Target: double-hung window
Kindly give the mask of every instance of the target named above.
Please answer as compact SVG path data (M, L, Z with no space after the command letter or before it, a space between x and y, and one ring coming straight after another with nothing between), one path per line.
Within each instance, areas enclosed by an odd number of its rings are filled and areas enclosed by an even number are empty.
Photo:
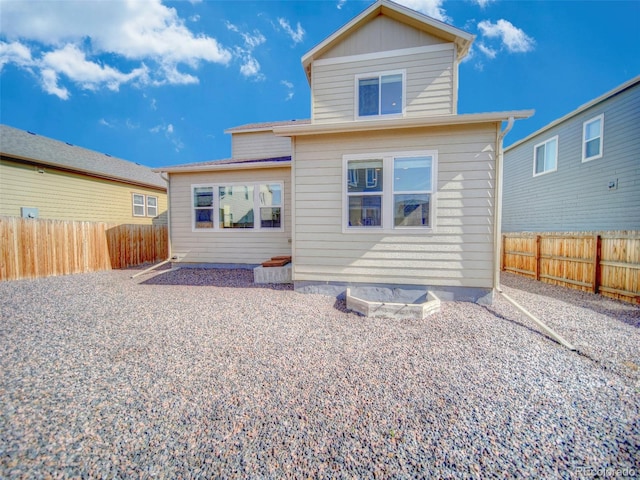
M193 230L229 230L233 229L256 230L281 230L283 225L283 183L256 183L197 185L192 185L193 199Z
M536 176L547 173L552 172L557 170L558 142L558 136L555 136L534 146L534 168L533 175Z
M345 231L359 231L374 230L393 231L397 230L408 231L412 230L423 231L434 227L433 216L437 151L419 151L372 155L345 155L343 159L345 172L345 222Z
M583 123L582 162L584 162L600 158L603 156L603 134L604 114L602 114Z
M138 217L156 217L158 214L158 198L155 196L133 193L132 196L133 216Z
M378 74L356 76L357 101L356 110L358 117L374 117L388 115L402 115L404 111L404 91L405 75L404 71L397 71Z

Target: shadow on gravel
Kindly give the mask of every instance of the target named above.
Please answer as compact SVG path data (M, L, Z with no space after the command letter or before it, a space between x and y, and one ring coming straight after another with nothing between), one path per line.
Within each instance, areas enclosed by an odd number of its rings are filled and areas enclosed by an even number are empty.
M231 288L257 288L277 290L293 290L293 285L289 284L255 284L253 280L253 271L245 269L198 269L180 268L155 275L147 280L140 283L144 285L172 285L195 286L209 286Z
M632 304L594 294L560 286L552 285L512 274L506 274L503 272L501 276L501 283L505 286L517 290L554 299L563 302L579 307L591 310L597 313L609 316L630 325L640 329L640 307Z

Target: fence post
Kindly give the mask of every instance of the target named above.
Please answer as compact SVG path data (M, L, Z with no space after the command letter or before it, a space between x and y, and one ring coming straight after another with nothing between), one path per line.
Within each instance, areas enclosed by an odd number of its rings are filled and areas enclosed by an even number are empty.
M538 281L540 280L540 257L541 241L541 237L540 235L536 235L535 250L535 280Z
M500 267L501 271L505 271L505 248L506 238L505 234L501 234L501 248L500 261L501 259Z
M601 237L598 233L594 237L593 267L593 282L592 293L598 293L601 280L600 266L601 256Z

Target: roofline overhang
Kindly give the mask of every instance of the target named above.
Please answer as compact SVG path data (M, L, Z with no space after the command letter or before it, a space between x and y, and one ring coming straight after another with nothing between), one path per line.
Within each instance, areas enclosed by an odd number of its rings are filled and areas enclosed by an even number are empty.
M112 181L137 186L163 191L167 192L167 188L162 186L133 180L127 178L107 175L88 170L76 168L72 168L44 160L30 158L8 153L0 152L0 158L19 163L23 163L35 166L42 166L69 173L73 173L83 175L94 178Z
M219 165L213 163L205 165L182 166L173 166L154 168L151 170L158 173L189 173L196 172L219 171L246 170L257 169L290 168L291 164L291 161L281 162L256 162L234 163L227 163Z
M302 56L301 62L309 83L311 83L311 65L316 58L332 48L339 39L357 30L362 22L369 21L379 15L383 14L395 19L399 19L409 25L433 34L436 30L448 40L456 44L457 48L457 60L459 61L466 56L476 36L404 6L388 0L378 0L369 7Z
M426 118L422 117L396 120L376 120L366 121L286 126L274 128L274 134L278 136L287 136L291 137L307 135L332 134L384 130L404 129L411 128L445 126L488 123L496 123L509 120L509 118L518 119L523 119L531 117L535 113L534 109L513 111L471 114L448 115L434 116Z
M597 105L622 92L640 83L640 74L624 83L600 96L580 106L576 109L544 126L538 130L512 144L504 150L506 152L516 147L562 123Z

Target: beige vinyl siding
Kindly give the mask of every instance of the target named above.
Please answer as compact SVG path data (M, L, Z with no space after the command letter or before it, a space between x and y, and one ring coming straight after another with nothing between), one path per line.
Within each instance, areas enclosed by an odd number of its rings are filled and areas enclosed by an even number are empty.
M287 137L276 137L271 130L267 132L234 133L232 136L232 158L239 159L272 158L291 155L291 140Z
M332 58L377 52L445 43L446 41L385 16L380 16L364 25L323 55L322 58Z
M155 189L122 183L59 170L52 167L39 168L33 165L2 159L0 163L0 215L13 216L21 216L21 207L31 207L38 208L39 218L47 219L74 220L131 224L167 224L167 197L166 192ZM158 218L133 216L133 201L132 197L133 193L154 196L158 198Z
M423 128L392 131L296 137L295 146L295 223L294 280L402 284L491 288L493 276L494 168L496 123L477 126ZM438 150L438 162L434 233L407 233L343 232L343 202L342 175L343 155L388 152L406 152L412 150Z
M355 75L402 70L406 71L406 107L405 114L407 118L414 117L455 113L455 78L457 70L454 66L455 49L453 44L437 46L435 50L409 53L390 57L357 59L350 62L327 63L323 62L313 64L312 81L313 103L313 123L347 122L355 120L355 103L357 96L355 82Z
M171 174L171 227L172 253L179 256L184 263L225 263L258 264L276 255L291 255L291 173L289 168L265 169ZM280 231L256 231L252 229L232 229L213 231L200 230L192 231L193 203L191 185L203 184L244 183L260 182L282 182L283 186L284 229ZM217 196L214 194L214 208L217 208Z

